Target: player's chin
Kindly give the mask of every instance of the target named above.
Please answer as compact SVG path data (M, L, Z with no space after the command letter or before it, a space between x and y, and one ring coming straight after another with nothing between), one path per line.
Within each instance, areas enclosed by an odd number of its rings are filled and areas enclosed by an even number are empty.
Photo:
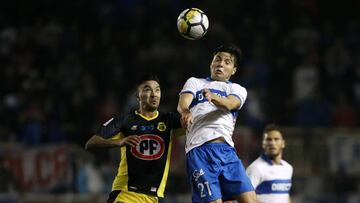
M269 151L268 154L269 157L274 158L278 156L279 154L280 153L276 150L271 150L273 151Z
M212 79L218 81L225 81L225 76L221 73L215 73L212 75Z
M149 105L147 110L150 111L154 111L158 109L159 105L160 104L151 104L153 105Z

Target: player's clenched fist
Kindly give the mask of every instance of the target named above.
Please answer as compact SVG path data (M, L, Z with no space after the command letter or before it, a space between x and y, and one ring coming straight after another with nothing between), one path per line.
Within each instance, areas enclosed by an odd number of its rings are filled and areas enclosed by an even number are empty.
M212 94L209 89L203 89L202 92L203 95L211 104L212 100Z

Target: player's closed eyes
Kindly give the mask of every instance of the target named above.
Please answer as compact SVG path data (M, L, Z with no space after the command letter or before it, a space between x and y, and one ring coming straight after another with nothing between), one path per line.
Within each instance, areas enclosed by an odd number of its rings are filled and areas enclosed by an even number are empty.
M229 59L226 59L224 60L226 65L229 65L233 62ZM218 58L215 59L216 62L221 62L222 60L222 59L218 57Z
M150 93L149 92L151 93L153 90L150 88L144 88L143 91L144 92ZM161 89L159 88L157 89L155 89L154 92L156 93L160 93L161 91Z

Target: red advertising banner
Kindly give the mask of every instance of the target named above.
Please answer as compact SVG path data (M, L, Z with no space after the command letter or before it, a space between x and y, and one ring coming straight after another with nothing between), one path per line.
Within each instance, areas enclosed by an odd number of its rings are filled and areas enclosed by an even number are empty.
M15 146L3 148L0 152L0 156L3 156L4 166L11 171L17 180L22 190L29 192L42 191L50 191L59 188L63 188L70 184L71 184L72 178L71 166L70 161L69 146L65 145L61 145L45 146L33 148L24 148L20 145L15 145Z

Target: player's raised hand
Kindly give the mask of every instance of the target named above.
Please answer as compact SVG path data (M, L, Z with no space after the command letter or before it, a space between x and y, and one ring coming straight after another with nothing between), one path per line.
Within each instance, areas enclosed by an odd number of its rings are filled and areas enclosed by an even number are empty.
M190 111L185 111L181 113L181 119L180 119L182 127L188 132L191 125L192 125L193 121L193 117Z
M211 103L212 103L212 94L209 89L205 88L207 89L203 89L202 92L203 96Z
M131 135L129 136L122 138L124 139L119 140L118 145L121 147L125 145L128 145L132 147L136 147L141 141L142 140L138 137L140 136L135 135Z

